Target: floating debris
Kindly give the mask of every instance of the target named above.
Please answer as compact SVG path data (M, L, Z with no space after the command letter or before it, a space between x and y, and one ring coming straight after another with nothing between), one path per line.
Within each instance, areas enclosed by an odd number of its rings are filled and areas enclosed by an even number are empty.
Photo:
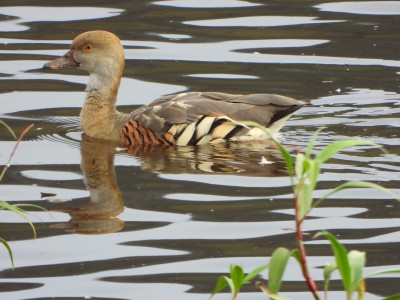
M268 161L265 157L266 156L262 156L261 161L258 163L261 165L265 165L274 163L272 161Z
M49 193L41 192L40 195L41 193L41 198L45 198L52 197L58 196L57 195L53 193Z

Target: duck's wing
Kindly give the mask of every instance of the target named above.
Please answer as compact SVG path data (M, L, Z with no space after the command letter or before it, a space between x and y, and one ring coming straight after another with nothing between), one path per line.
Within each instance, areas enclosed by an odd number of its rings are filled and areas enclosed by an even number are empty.
M170 95L160 98L149 105L141 108L135 112L134 119L144 126L151 129L158 134L162 134L166 132L171 125L196 122L201 116L224 117L238 122L243 121L253 121L258 123L267 127L281 119L291 114L306 104L306 102L283 96L270 94L235 95L215 92L192 92Z
M142 126L151 130L158 138L167 134L175 144L196 144L209 142L218 139L229 139L236 135L244 135L248 133L242 127L232 122L253 121L268 127L279 127L276 131L282 127L285 120L298 109L308 103L283 96L267 94L235 95L213 92L192 92L165 96L153 102L149 105L139 108L130 116Z

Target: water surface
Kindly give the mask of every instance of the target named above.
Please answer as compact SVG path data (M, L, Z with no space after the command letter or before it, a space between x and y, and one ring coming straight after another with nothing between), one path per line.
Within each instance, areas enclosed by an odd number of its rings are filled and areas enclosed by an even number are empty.
M383 145L391 154L387 155L371 147L351 149L336 156L324 167L315 196L319 197L346 180L367 180L381 184L400 196L399 118L400 114L400 62L399 57L400 1L358 1L348 2L304 1L123 1L19 1L3 0L0 9L0 117L18 133L31 123L36 124L20 145L10 168L0 186L0 197L12 203L29 203L41 205L51 212L34 211L30 215L39 234L36 241L24 220L8 212L1 212L0 236L8 240L13 250L16 268L13 272L5 249L0 249L0 298L5 299L208 299L218 276L227 272L231 263L242 264L247 272L266 262L274 249L280 246L294 248L293 217L291 193L282 158L270 143L234 144L170 149L132 148L126 153L109 144L82 137L78 117L88 76L81 71L43 72L40 67L47 61L66 52L72 39L82 31L100 29L112 31L121 38L127 59L118 102L119 110L130 111L163 95L185 91L218 91L230 93L276 93L300 99L309 99L313 105L303 108L289 121L280 138L293 152L302 151L317 127L325 127L316 143L316 151L336 140L358 137L366 138ZM332 259L329 245L322 239L312 240L310 236L321 230L330 230L349 248L367 251L367 274L384 268L399 268L400 216L399 204L382 192L360 189L338 193L312 212L305 226L312 275L322 287L322 267ZM378 299L400 291L398 276L391 274L367 280L367 299ZM295 261L290 261L282 294L295 299L310 299ZM0 131L0 162L4 166L15 143L3 127ZM263 297L252 284L243 288L242 299L259 299ZM330 295L332 299L345 298L336 275ZM229 299L229 294L221 294L215 299Z

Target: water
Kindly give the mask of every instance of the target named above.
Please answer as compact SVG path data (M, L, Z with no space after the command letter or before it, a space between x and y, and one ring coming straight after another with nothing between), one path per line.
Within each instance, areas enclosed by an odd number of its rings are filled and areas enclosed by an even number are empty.
M370 147L353 149L336 156L324 167L316 198L346 180L366 180L379 183L400 196L399 118L400 114L400 62L399 57L400 1L359 1L355 2L295 1L138 1L19 1L3 0L0 9L0 117L18 133L31 123L36 124L21 144L0 187L0 197L12 203L29 203L41 205L51 212L34 211L30 215L36 226L38 238L33 240L32 233L24 220L9 212L1 212L0 236L10 241L17 267L13 272L5 249L0 250L0 299L200 299L208 299L218 276L227 272L231 263L242 264L247 271L266 262L274 249L280 246L294 247L291 196L282 158L270 144L258 143L176 148L166 151L158 149L130 149L130 153L117 153L112 146L81 137L78 118L88 74L75 70L59 72L42 71L41 66L50 59L66 52L72 39L82 31L97 29L109 30L120 36L125 47L127 61L118 101L119 109L129 111L166 94L184 91L218 91L232 93L277 93L300 99L310 99L313 105L302 109L290 120L283 131L281 139L291 150L302 150L317 127L326 126L316 144L316 150L333 141L362 136L385 146L390 156ZM382 192L360 189L338 193L313 212L305 225L312 274L321 287L323 278L321 268L332 259L330 248L323 239L310 240L311 235L321 230L331 231L350 249L366 250L368 260L366 273L400 266L399 244L400 212L398 203ZM391 274L367 280L367 299L378 299L400 291L398 276ZM291 261L285 276L284 295L297 299L310 299L296 263ZM0 131L0 162L4 166L15 143L3 127ZM242 299L265 299L252 284L243 289ZM337 280L332 283L331 299L342 299L341 284ZM260 164L263 156L273 164ZM226 293L215 299L230 299Z

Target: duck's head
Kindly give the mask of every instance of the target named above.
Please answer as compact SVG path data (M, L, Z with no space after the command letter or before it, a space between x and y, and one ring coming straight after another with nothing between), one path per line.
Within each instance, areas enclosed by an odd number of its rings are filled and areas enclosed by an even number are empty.
M121 73L124 65L124 51L122 46L118 37L111 33L106 31L88 31L79 35L74 39L68 52L62 56L47 63L42 68L47 69L79 68L87 71L91 74L104 75L117 72Z

